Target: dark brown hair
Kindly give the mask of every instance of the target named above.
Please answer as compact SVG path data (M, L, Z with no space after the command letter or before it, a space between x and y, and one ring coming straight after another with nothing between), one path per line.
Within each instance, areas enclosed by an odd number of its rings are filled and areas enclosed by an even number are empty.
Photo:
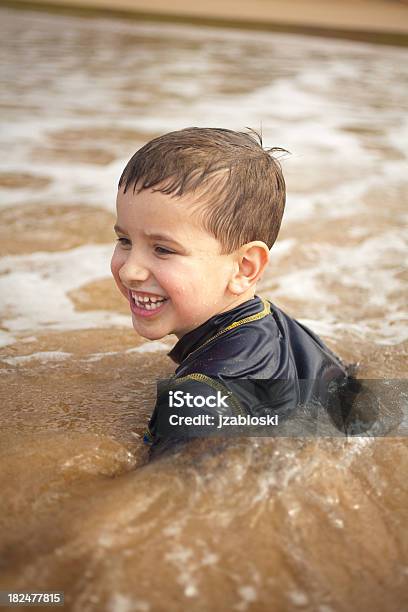
M278 236L285 205L285 183L280 165L273 153L286 151L280 148L263 149L261 136L253 130L247 133L218 128L202 128L192 127L162 135L150 141L135 153L126 166L119 180L119 188L125 191L133 185L133 191L151 188L156 191L175 196L194 194L196 199L192 205L197 211L203 227L220 241L224 253L229 253L252 240L262 240L270 249Z

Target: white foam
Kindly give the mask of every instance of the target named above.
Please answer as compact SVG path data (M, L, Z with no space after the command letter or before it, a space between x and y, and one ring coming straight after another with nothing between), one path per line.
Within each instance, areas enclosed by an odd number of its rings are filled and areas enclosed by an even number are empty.
M0 348L6 346L7 346L15 342L16 338L14 335L8 332L1 330L0 331Z
M29 355L13 357L4 358L0 358L0 362L1 361L10 365L23 365L28 362L33 361L39 361L43 364L52 361L62 361L72 356L72 353L61 351L46 351L44 352L39 352L33 353Z
M151 608L150 603L146 601L139 599L135 598L134 595L130 596L118 592L111 595L108 604L108 610L111 612L148 612Z
M128 349L124 352L129 353L146 353L162 351L169 351L170 345L160 341L148 341L137 347L130 349Z
M317 318L312 320L300 319L303 323L318 333L327 336L335 336L346 329L369 337L378 344L397 344L405 340L408 336L405 311L403 307L404 283L397 275L400 271L399 262L403 262L406 254L406 243L404 230L395 229L369 238L356 245L310 245L319 254L318 263L280 275L278 266L272 264L271 271L275 287L273 294L263 291L264 295L272 300L288 298L307 301L314 304ZM365 318L359 321L357 309L355 320L346 320L334 321L331 307L339 304L339 298L327 288L332 284L339 282L351 291L358 289L367 291L369 304L385 310L385 314L379 318ZM401 295L401 301L396 300L395 295ZM383 265L388 261L392 265Z
M29 257L21 256L13 256L3 257L0 261L0 283L1 307L12 315L4 319L3 324L11 332L44 329L73 329L103 327L114 325L130 327L130 317L104 311L76 311L72 302L67 295L68 292L96 279L110 276L109 262L113 249L112 245L87 245L68 251L50 253L40 252L32 253Z
M120 354L143 353L152 353L164 351L169 351L171 347L170 345L160 341L146 341L146 342L137 347L129 349L122 351L110 351L106 352L94 353L90 355L86 358L81 361L87 362L95 362L100 360L104 358Z
M307 605L309 600L307 594L301 591L292 591L288 593L288 596L291 602L292 603L296 606L303 606Z
M2 65L4 86L0 93L6 125L0 136L0 143L7 152L3 172L24 172L51 179L43 188L0 188L1 206L20 204L85 204L113 211L117 181L126 161L141 142L117 142L111 137L93 142L85 133L105 129L136 130L141 138L192 125L244 129L246 125L263 130L264 146L283 146L293 153L281 162L293 185L287 199L286 222L305 220L305 232L316 216L323 219L351 218L368 207L364 199L369 189L392 193L393 186L405 183L408 119L404 112L407 50L356 42L278 33L222 29L199 26L132 22L121 19L94 19L1 9L4 26L4 44L11 46L10 61ZM368 335L379 344L397 344L407 335L401 308L394 296L403 289L395 274L404 249L398 226L387 234L365 237L363 226L350 227L350 236L366 238L358 247L350 247L346 237L342 247L320 247L321 259L314 267L278 277L277 297L306 299L316 306L315 330L332 336L346 329ZM77 329L116 325L131 328L130 317L103 311L76 312L66 293L94 279L108 277L111 246L85 246L62 253L41 253L0 260L0 269L11 269L0 278L0 289L6 316L0 336L0 346L12 342L21 331L51 329ZM370 321L334 321L331 313L336 301L324 281L336 280L367 289L371 300L385 315ZM56 155L47 159L37 154L38 148L52 150L54 132L83 129L85 136L72 144L73 152L82 146L101 147L114 159L109 164L83 163ZM277 243L272 252L272 263L296 248L295 242ZM77 45L78 37L88 40L93 62L86 62L83 47ZM391 147L399 155L383 156L380 147ZM30 47L30 63L19 61ZM129 52L118 54L126 38Z
M249 585L240 586L238 590L240 595L244 600L244 601L250 603L256 601L257 597L257 595L256 591L254 587Z

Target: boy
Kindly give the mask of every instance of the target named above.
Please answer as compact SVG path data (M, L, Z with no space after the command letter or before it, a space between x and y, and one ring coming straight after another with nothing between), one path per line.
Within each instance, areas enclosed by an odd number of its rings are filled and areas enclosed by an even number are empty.
M143 337L154 340L173 333L179 340L169 355L178 366L173 379L159 385L157 401L145 439L152 444L152 453L156 454L175 441L227 429L228 419L236 426L238 417L251 417L250 425L265 416L272 429L298 405L313 401L326 402L331 382L345 380L346 372L342 364L315 335L265 299L256 295L256 285L269 262L269 251L277 238L285 205L285 184L280 165L271 154L282 149L264 150L254 135L217 128L189 128L159 136L141 148L129 161L119 181L116 231L118 239L111 266L117 286L129 302L134 329Z

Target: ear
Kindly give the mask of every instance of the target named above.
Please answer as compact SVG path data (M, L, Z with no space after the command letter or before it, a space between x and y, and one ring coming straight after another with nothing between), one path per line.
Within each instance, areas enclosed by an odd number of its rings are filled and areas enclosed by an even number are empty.
M228 288L234 295L241 295L257 282L262 275L269 261L269 250L266 244L261 241L253 241L242 246L237 252L234 263L234 271L228 284Z

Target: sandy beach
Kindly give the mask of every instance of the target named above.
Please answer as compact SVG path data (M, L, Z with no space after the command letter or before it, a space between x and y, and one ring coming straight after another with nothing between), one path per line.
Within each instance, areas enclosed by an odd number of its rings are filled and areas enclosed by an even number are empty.
M12 0L3 4L67 10L87 10L152 18L156 18L206 23L210 25L226 25L236 27L242 26L263 29L270 29L326 35L397 44L405 44L408 33L408 3L403 0L334 0L329 3L321 0L293 0L289 3L282 0L209 0L205 3L192 3L187 0L176 0L172 2L165 0L115 0L54 0L46 2L39 0Z

